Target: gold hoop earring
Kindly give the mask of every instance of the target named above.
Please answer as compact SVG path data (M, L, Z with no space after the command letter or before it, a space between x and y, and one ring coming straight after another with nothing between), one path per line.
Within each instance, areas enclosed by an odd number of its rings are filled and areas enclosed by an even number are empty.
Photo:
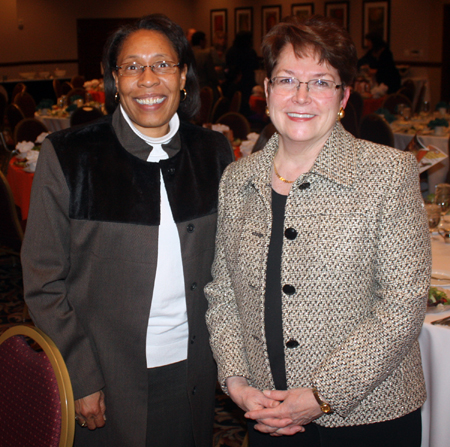
M119 103L120 101L120 96L118 92L116 92L114 98L116 103Z
M270 117L268 116L270 116L270 112L268 106L267 108L266 106L265 111L266 116Z
M343 119L345 116L345 112L344 108L341 107L339 112L338 113L338 119L339 121Z
M183 92L183 96L180 100L180 102L184 102L185 101L187 97L187 93L186 89L182 89L181 92L182 94Z

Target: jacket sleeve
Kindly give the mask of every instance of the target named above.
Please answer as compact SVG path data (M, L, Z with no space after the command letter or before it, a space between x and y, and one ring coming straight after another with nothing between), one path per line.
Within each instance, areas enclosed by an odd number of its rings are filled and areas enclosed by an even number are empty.
M83 324L67 298L68 290L67 278L71 268L71 225L68 213L69 207L69 191L56 154L50 141L44 140L33 182L29 216L21 253L24 285L24 297L29 309L30 314L35 324L51 337L59 349L67 365L73 388L75 400L104 388L103 378L93 345L84 329Z
M218 368L219 382L226 393L225 381L228 377L241 376L251 380L246 359L240 319L229 270L227 266L226 251L227 231L228 209L227 197L229 196L228 187L232 182L231 170L226 168L220 184L219 192L218 225L216 239L215 256L212 269L213 280L205 287L205 294L209 305L206 315L206 320L210 335L210 343Z
M387 376L393 373L408 356L417 340L425 315L431 269L431 249L427 221L418 182L419 178L416 159L407 155L397 169L392 171L392 180L387 186L379 219L379 235L376 260L373 268L376 305L372 311L336 349L332 350L316 370L312 372L312 382L339 415L345 418L375 388L381 384Z

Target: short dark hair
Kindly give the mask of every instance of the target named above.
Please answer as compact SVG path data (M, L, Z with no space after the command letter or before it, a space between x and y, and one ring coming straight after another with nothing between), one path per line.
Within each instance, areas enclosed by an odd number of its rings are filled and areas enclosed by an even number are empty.
M202 41L206 41L206 35L204 32L200 31L196 31L192 36L191 38L191 42L192 46L194 46L201 45Z
M346 86L351 85L357 72L357 55L355 46L349 34L336 20L316 15L309 18L302 22L297 17L289 17L272 28L263 39L262 48L268 78L272 78L272 73L285 46L291 44L297 57L303 57L311 52L318 56L320 63L325 61L338 71L342 83Z
M199 91L199 86L196 74L196 69L194 56L191 48L180 26L162 14L152 14L143 17L132 24L121 27L111 35L105 45L103 55L104 80L105 98L105 106L109 114L112 113L117 106L115 99L116 88L113 73L116 69L118 56L126 39L132 34L140 30L150 30L159 32L167 37L177 54L180 67L186 66L187 70L185 88L187 93L185 100L180 102L178 109L178 113L181 119L189 120L195 116L198 111L200 106Z

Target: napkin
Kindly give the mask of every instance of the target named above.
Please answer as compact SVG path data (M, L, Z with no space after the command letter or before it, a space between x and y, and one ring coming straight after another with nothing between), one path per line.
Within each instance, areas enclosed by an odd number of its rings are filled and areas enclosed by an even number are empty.
M48 132L43 132L36 138L35 143L35 144L39 144L38 145L42 144L44 140L50 133Z
M254 132L251 132L251 133L247 135L247 140L249 140L255 142L258 140L259 136L259 134Z
M26 153L26 158L29 163L36 163L38 159L39 155L39 151L35 150L31 150Z
M436 104L435 110L440 110L438 109L443 108L448 109L448 105L449 106L445 101L441 101Z
M392 114L391 114L389 110L384 108L379 108L374 114L383 115L385 119L388 123L391 123L396 120L396 116Z
M427 125L429 128L434 129L437 127L449 127L449 125L448 121L444 118L437 118L435 119L430 121Z
M17 153L16 157L19 158L26 158L26 153L35 147L34 143L29 141L23 141L16 144L15 149Z
M381 84L375 86L371 89L371 93L374 98L379 98L386 95L388 91L388 86L384 85L386 84L381 83Z
M66 112L70 113L77 109L77 104L73 103L72 104L68 106L65 110Z
M222 133L226 132L230 130L229 126L227 126L223 124L214 124L211 126L212 130L217 131Z
M54 106L54 101L51 99L42 99L38 104L36 107L37 110L48 109L52 109L53 104Z

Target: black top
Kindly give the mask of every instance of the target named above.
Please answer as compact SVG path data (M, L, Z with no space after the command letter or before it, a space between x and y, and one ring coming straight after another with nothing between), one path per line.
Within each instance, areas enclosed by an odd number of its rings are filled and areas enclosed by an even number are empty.
M269 360L276 389L281 390L287 390L285 367L282 316L281 287L281 260L284 229L284 220L285 208L287 196L281 195L272 190L272 230L267 263L265 306L265 328Z

